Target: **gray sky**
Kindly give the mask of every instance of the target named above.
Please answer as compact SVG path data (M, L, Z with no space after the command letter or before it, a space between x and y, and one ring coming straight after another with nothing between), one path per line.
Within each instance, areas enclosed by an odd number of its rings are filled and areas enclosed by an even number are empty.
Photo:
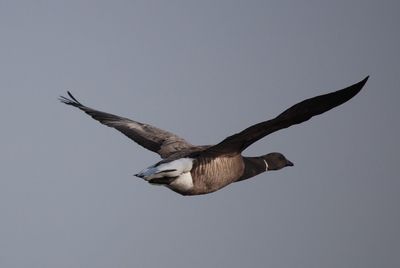
M281 1L0 1L0 119L2 123L0 146L0 267L11 267L305 267L400 267L400 183L397 172L399 143L400 22L398 1ZM371 77L364 90L348 103L301 125L275 133L253 145L245 153L252 156L279 150L295 163L295 167L263 174L245 182L235 184L209 195L196 197L182 197L165 188L152 186L131 175L159 160L157 155L142 148L115 131L99 124L81 112L59 103L56 98L70 89L84 104L101 110L125 116L175 132L195 144L212 144L250 125L271 118L302 99L345 87L367 76Z

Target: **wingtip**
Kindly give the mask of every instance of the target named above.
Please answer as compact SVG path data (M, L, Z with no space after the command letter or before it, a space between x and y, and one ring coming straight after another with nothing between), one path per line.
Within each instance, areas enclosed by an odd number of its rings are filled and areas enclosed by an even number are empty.
M368 74L364 79L344 89L343 92L347 91L348 92L353 92L353 94L351 94L351 98L352 97L357 94L357 93L361 91L361 90L364 86L368 80L370 76Z
M67 91L67 93L71 99L75 101L76 103L81 104L72 94L70 91Z
M77 107L83 107L83 105L74 97L70 91L67 91L67 93L70 98L69 98L63 96L59 96L58 100L65 104L70 105Z
M359 85L362 87L365 85L368 80L370 76L368 74L364 79L357 83Z
M358 91L360 91L364 86L368 80L370 76L368 74L364 79L359 82L355 84L356 88L358 88Z

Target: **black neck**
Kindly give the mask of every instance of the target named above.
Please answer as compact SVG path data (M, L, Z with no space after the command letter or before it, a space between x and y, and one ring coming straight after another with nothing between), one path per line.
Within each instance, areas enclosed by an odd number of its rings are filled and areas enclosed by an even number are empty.
M264 159L260 157L243 157L245 166L244 172L243 174L237 181L245 180L247 179L255 176L266 171L266 164Z

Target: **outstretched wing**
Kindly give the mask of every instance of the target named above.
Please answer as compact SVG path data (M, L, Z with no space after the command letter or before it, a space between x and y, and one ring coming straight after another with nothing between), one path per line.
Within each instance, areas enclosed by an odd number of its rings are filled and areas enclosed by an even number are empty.
M312 117L323 113L346 102L356 95L361 89L362 89L369 77L368 75L365 79L351 86L337 91L305 100L291 107L273 119L256 124L238 133L228 137L218 144L207 149L203 153L214 155L219 155L240 153L253 143L262 138L274 132L308 120Z
M116 129L148 150L158 153L162 158L166 158L175 153L183 149L194 147L183 139L174 134L150 125L131 120L130 119L107 113L103 112L87 107L82 104L68 91L69 98L61 96L59 100L64 103L78 108L86 113L96 120L103 124Z

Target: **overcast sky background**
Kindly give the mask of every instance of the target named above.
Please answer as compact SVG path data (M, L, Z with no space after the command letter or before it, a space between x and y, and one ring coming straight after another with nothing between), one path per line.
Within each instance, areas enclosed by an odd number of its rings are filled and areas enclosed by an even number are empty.
M397 168L399 164L400 34L400 1L278 1L0 1L0 114L1 126L0 155L0 267L19 267L305 267L400 267L400 181ZM229 186L213 194L195 197L183 197L165 188L152 186L131 175L160 160L157 155L140 147L116 131L101 125L83 113L58 102L57 97L71 90L79 100L91 107L148 123L171 131L196 144L212 144L255 123L269 119L301 100L345 87L362 79L367 75L372 75L363 91L348 103L301 125L275 133L258 142L246 151L245 155L258 155L279 150L295 163L295 167L263 174L250 180Z

